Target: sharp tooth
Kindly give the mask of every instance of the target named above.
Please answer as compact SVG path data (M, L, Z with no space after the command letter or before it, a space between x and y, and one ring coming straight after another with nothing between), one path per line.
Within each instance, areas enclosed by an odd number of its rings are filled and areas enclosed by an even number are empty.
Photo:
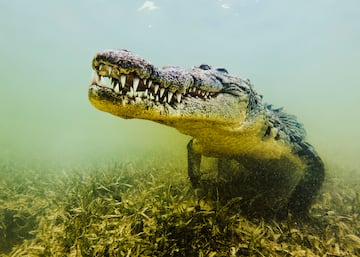
M105 81L104 77L100 76L100 84L99 82L100 86L106 87L107 86Z
M139 78L135 77L133 80L133 87L135 92L136 92L139 84Z
M96 72L97 71L93 71L92 73L91 84L97 84L99 81L99 77Z
M146 85L147 79L143 79L143 82L146 87Z
M151 79L150 81L149 79L148 88L150 88L152 84L152 83Z
M121 75L120 80L122 89L123 88L125 87L126 79L126 75Z
M159 85L155 85L154 88L154 94L157 94L158 88L159 90Z
M112 84L110 78L106 77L105 78L106 86L110 88L112 88Z
M156 94L155 101L159 102L159 96L157 95Z
M108 66L108 74L111 75L112 69L112 67L110 66Z
M114 85L114 91L118 93L120 93L119 86L119 84L115 82Z
M103 67L103 64L100 64L99 67L99 71L101 71Z
M163 89L162 87L160 90L160 97L162 97L165 91L164 87Z
M181 93L177 93L176 96L177 102L180 103L181 101L181 95L182 97Z
M134 97L134 90L131 86L130 89L129 93L128 91L130 97Z
M168 96L167 101L169 104L173 95L173 93L172 92L168 92Z
M154 97L152 93L149 94L149 99L152 100L154 100Z

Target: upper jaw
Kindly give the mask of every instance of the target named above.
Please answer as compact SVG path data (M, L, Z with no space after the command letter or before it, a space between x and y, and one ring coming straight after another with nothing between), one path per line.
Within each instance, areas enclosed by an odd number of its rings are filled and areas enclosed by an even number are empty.
M144 79L148 79L153 72L155 68L152 64L140 57L125 49L121 49L117 50L108 50L101 52L97 53L93 60L92 65L93 69L99 73L99 75L113 77L119 79L120 74L126 75L135 72L138 78ZM116 68L113 73L110 73L106 70L112 68Z

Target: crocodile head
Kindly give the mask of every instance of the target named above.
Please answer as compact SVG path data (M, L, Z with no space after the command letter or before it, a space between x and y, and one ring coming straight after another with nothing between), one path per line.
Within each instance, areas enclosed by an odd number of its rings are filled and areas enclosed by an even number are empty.
M118 50L110 50L98 53L92 61L93 77L88 93L90 101L95 107L101 110L123 118L134 118L150 120L177 128L182 133L194 136L204 128L231 129L236 129L245 119L254 99L257 101L261 98L253 92L252 88L248 82L237 77L230 76L224 68L217 69L205 64L188 69L172 66L158 68L145 60L127 50L122 49Z

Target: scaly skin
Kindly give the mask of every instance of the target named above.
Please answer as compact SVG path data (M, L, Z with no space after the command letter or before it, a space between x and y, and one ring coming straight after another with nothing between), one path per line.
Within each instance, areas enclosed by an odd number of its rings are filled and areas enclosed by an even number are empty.
M297 122L295 117L264 103L261 96L257 94L249 81L231 75L224 69L215 69L205 64L189 69L172 66L157 68L150 63L127 50L122 49L99 52L93 60L94 76L88 92L90 102L98 109L126 119L130 118L147 119L176 128L180 132L193 137L188 146L188 173L193 187L204 187L212 185L224 200L238 195L242 198L241 205L245 213L284 216L289 211L296 216L303 217L307 215L310 207L320 188L324 178L324 167L322 161L310 144L305 141L305 132L301 124ZM211 178L211 171L205 172L201 170L202 159L210 162L217 161L217 167L211 166L210 170L217 170L216 178Z

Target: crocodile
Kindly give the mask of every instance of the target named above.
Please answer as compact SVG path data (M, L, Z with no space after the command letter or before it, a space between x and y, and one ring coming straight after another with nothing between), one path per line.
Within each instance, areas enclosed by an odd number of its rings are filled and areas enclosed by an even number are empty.
M253 215L273 215L281 217L295 216L300 217L309 217L310 208L319 193L325 175L323 162L313 147L305 139L306 133L302 124L298 122L295 116L286 113L283 108L277 108L263 101L262 95L258 94L249 80L229 74L225 68L215 68L207 64L186 68L175 66L156 67L146 60L126 49L102 51L96 54L92 62L93 74L91 84L88 90L88 96L92 105L100 110L125 119L142 119L149 120L175 128L181 133L192 137L187 147L188 155L188 175L193 188L208 188L212 185L220 198L229 199L238 197L243 212Z

